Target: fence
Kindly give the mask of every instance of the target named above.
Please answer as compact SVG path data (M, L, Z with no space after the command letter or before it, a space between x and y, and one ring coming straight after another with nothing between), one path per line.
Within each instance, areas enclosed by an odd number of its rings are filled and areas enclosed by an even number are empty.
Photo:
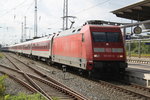
M144 40L138 39L140 40L130 40L126 41L126 50L128 61L138 62L142 63L140 62L145 63L150 63L150 40Z

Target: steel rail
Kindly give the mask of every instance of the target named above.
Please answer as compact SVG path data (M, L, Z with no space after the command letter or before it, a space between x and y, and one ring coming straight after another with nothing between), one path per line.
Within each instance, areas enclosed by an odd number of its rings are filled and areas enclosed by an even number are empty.
M150 88L140 85L134 83L126 82L125 80L115 79L114 78L115 82L119 83L118 82L124 85L128 85L130 87L141 90L144 92L149 92L150 95ZM123 86L119 86L117 87L121 87ZM107 81L106 80L106 82L107 82Z
M112 88L118 91L131 95L138 98L144 98L146 100L150 100L150 96L145 95L138 93L135 92L124 88L118 86L107 82L105 81L99 80L99 83L102 85L106 86L110 88Z
M50 77L43 73L30 66L26 64L20 60L16 58L11 56L13 58L20 62L31 69L35 71L34 72L38 73L38 74L47 80L44 81L48 80L50 83L50 81L54 83L56 85L58 85L54 87L58 87L59 90L62 90L64 89L65 92L71 95L77 99L78 100L88 100L86 97L80 94L75 91L60 83ZM27 75L31 75L32 74L26 73ZM31 76L34 77L34 75ZM11 62L13 63L12 60ZM14 63L14 65L15 65L15 64ZM18 69L18 68L17 67L17 69ZM60 88L60 86L61 86L61 87ZM63 89L61 89L61 88L62 88Z
M40 92L44 94L42 95L45 95L49 100L53 100L52 97L51 97L39 86L26 74L27 73L22 70L16 65L15 66L15 62L14 64L8 57L6 57L17 69L23 72L23 74L28 81ZM5 56L6 56L6 55L5 54Z
M42 94L44 93L39 92L37 89L25 82L18 78L17 78L14 76L8 73L1 71L0 72L0 73L8 75L8 76L22 85L28 89L32 92L34 93L38 93L44 97L45 99L49 99L44 95ZM0 65L0 66L4 67L4 65ZM6 67L5 66L5 68L6 68ZM9 68L9 67L8 66L8 68Z
M137 93L128 89L124 89L123 87L120 87L116 85L106 82L102 81L99 82L99 83L108 87L110 87L114 89L125 93L131 95L135 97L140 98L150 99L150 96L142 95L144 94ZM48 76L42 73L41 74L44 78L48 79ZM32 76L28 75L31 77L34 77L34 75ZM46 81L48 80L44 80L42 81ZM35 70L36 70L36 69L32 68ZM54 82L56 81L54 80L53 80ZM145 88L145 89L149 90L146 88ZM28 66L30 67L29 64ZM22 63L24 63L23 61ZM38 71L39 70L37 70L37 71ZM140 87L139 86L139 88L140 88Z
M65 88L54 83L49 81L36 76L29 73L25 73L30 77L32 77L32 79L35 78L33 79L39 80L39 81L44 83L56 89L65 93L65 94L69 94L71 96L75 99L80 100L87 100L87 99L80 97L75 94L73 94L75 93ZM2 65L2 67L7 69L12 70L21 74L24 74L22 71L11 68L0 64L1 67ZM6 73L4 74L8 74L8 75L10 74ZM4 72L3 71L3 73L4 73Z
M34 72L38 73L40 75L44 78L48 80L49 81L54 82L54 83L67 89L69 90L67 91L71 91L77 98L80 98L80 100L88 100L86 97L73 90L61 83L50 77L36 69L30 66L18 59L14 57L13 58L17 60L26 66L32 69L33 71L34 69ZM9 56L10 56L10 55L9 54ZM11 55L11 57L12 57L12 56Z

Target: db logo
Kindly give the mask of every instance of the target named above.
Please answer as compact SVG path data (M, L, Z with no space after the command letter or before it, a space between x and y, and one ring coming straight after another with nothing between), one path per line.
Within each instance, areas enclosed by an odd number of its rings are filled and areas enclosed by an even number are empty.
M106 47L105 52L111 52L111 48L107 48Z

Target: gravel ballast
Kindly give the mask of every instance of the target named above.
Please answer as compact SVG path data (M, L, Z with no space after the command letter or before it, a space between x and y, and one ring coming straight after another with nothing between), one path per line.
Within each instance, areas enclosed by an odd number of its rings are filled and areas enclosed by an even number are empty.
M135 100L135 98L133 98L130 96L123 93L110 88L102 85L96 82L94 82L85 78L84 78L81 76L76 75L68 72L65 73L61 70L57 68L46 65L46 63L43 63L31 60L27 58L21 57L19 57L19 59L31 66L41 71L47 75L53 78L74 90L80 93L88 98L90 99L88 100ZM17 56L13 54L12 54L10 55ZM19 92L20 90L18 89L17 91Z
M26 88L24 87L23 86L12 79L8 77L5 79L5 83L6 89L5 94L16 95L19 93L29 94L33 94L34 93L30 91ZM5 62L5 58L1 59L0 60L0 64L7 65L7 62ZM4 74L0 73L0 77L1 76Z
M44 64L40 62L32 61L34 60L27 59L23 57L21 57L21 61L22 60L27 63L31 66L32 66L38 70L39 70L51 77L55 79L61 83L62 83L74 90L89 98L91 100L133 100L136 98L133 98L130 96L118 91L115 91L115 90L105 86L101 85L98 83L94 82L82 77L83 76L79 76L68 72L65 73L61 70L54 67L49 66L44 63Z

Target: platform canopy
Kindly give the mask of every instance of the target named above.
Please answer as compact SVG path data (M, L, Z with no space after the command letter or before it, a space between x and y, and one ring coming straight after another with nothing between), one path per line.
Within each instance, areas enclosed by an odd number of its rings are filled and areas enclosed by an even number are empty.
M134 20L141 21L150 20L150 0L146 0L139 2L125 7L123 8L117 9L119 10L112 11L113 14L116 14L117 18L118 17Z

